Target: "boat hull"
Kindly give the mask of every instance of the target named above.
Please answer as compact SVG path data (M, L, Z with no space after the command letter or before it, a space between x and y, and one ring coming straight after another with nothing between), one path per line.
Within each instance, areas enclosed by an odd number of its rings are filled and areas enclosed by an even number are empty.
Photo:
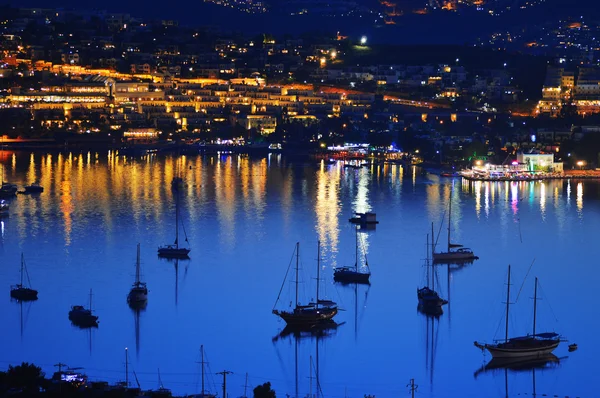
M28 194L41 193L44 191L44 188L40 186L25 186L24 188L24 192Z
M132 304L135 303L139 303L147 301L148 297L147 291L135 291L133 290L128 294L127 299L128 303Z
M274 313L282 318L289 326L309 326L316 325L330 321L338 312L338 308L320 308L322 309L308 310L295 310L292 312L274 310Z
M98 316L93 315L91 311L84 308L80 306L75 306L69 313L69 318L73 324L77 326L82 328L91 327L98 327Z
M13 298L20 301L33 301L38 299L38 292L35 290L27 288L17 288L11 290L10 295Z
M190 250L191 249L181 248L159 248L158 251L158 255L159 257L170 258L187 258L189 254Z
M478 259L479 258L472 253L447 252L446 252L439 253L433 253L433 258L434 262L449 261L466 261Z
M350 270L336 269L334 272L334 281L342 283L350 283L369 284L370 273L362 273Z
M539 342L539 345L532 347L515 347L515 348L508 346L510 343L495 345L486 344L485 347L492 356L494 358L533 358L546 356L552 353L557 348L561 341L549 341L547 342Z

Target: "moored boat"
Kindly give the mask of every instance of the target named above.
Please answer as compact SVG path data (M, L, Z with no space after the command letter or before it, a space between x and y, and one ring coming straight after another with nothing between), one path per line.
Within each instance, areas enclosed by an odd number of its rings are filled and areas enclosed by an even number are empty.
M333 317L337 314L338 310L337 304L330 300L322 300L319 296L319 281L320 265L319 260L320 256L318 256L317 267L317 277L316 300L305 305L300 304L298 296L299 270L299 241L295 249L296 260L295 275L295 306L290 310L280 310L273 308L272 313L278 316L291 326L307 326L318 325L325 322L331 321ZM277 306L280 297L279 295L274 306ZM320 252L320 242L318 246Z
M442 311L442 306L448 303L448 301L440 297L437 291L435 291L435 269L430 270L433 266L429 260L429 236L427 236L426 263L425 265L426 269L426 286L417 289L418 307L421 311L427 314L432 314L441 315ZM433 223L432 225L432 245L433 243Z
M143 304L147 301L148 295L148 290L145 282L141 282L140 277L140 245L138 242L137 249L136 274L135 281L127 297L127 300L130 306L135 306Z
M370 275L371 275L369 268L368 262L365 253L365 262L366 272L362 272L359 268L358 264L359 258L359 241L358 228L356 228L355 264L354 267L350 267L346 266L342 267L338 267L334 269L334 281L344 283L354 283L369 284Z
M539 281L535 278L533 320L533 332L531 334L509 338L508 334L509 318L510 294L510 264L508 270L507 296L506 303L506 328L504 341L492 344L488 344L475 342L475 346L481 349L485 349L491 354L493 358L515 358L538 357L549 355L557 348L561 341L561 338L559 334L552 332L536 333L536 326L537 300L537 286Z
M158 256L166 258L188 258L189 253L191 249L184 247L179 246L179 191L174 189L176 201L175 222L175 240L173 244L164 245L158 248ZM186 235L185 241L188 242ZM185 228L184 230L184 236L185 234Z
M460 244L452 243L451 240L451 199L449 200L448 215L447 251L443 252L435 252L435 244L432 245L432 257L434 262L456 262L476 260L478 258L471 249L464 247Z
M41 193L45 190L44 189L39 183L31 183L33 184L24 187L24 192L28 194L37 193Z
M25 263L24 259L24 255L22 253L21 258L21 269L20 273L21 275L19 284L11 286L10 295L13 298L20 301L32 301L38 299L38 291L24 285L24 273L27 278L28 286L31 285Z
M77 305L72 306L69 312L69 318L74 325L84 328L91 327L98 327L98 316L94 315L92 311L92 289L90 289L90 308L86 310L85 306Z

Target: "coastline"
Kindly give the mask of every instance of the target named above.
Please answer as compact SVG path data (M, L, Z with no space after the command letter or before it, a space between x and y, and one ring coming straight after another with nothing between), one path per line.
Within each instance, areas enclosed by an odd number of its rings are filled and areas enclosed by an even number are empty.
M527 182L532 181L555 180L562 179L600 179L600 170L570 170L560 174L543 174L526 176L512 177L501 177L495 178L482 176L478 176L466 174L461 174L462 178L472 181L499 182L516 182L523 181Z

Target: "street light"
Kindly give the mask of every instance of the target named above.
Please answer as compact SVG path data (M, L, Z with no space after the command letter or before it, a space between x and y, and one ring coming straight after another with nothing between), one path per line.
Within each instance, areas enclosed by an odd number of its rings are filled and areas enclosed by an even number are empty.
M366 46L367 38L366 36L362 36L360 40L360 44L364 46L365 44Z

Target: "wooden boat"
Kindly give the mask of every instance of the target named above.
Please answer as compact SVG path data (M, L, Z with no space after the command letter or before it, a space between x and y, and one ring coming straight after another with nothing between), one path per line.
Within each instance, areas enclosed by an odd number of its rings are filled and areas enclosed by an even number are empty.
M506 307L506 328L504 341L491 344L482 344L475 341L475 345L479 348L488 350L491 354L493 358L514 358L541 357L549 355L557 348L561 341L560 336L556 333L552 332L536 333L536 326L537 298L537 288L538 282L537 278L535 279L534 298L533 323L533 330L531 334L509 338L508 334L509 318L510 296L510 264L508 270L508 277Z
M295 249L296 260L295 275L295 306L290 310L281 310L275 309L280 298L279 294L272 312L273 313L283 319L288 325L302 327L317 325L330 321L338 312L337 304L333 301L320 299L319 294L320 255L318 256L317 269L316 300L305 305L301 305L298 298L299 270L299 241ZM280 290L280 295L286 281L284 279L283 284ZM318 244L318 250L320 253L320 241ZM289 273L289 266L286 275Z

